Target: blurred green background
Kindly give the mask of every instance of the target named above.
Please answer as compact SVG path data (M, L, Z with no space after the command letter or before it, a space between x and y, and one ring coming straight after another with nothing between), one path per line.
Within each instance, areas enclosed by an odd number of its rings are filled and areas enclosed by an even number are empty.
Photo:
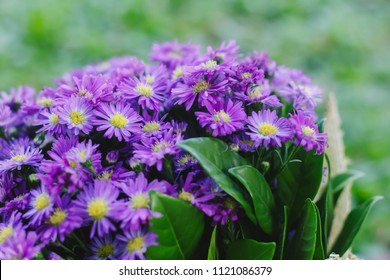
M346 152L350 160L350 168L364 171L365 175L354 184L354 202L358 203L379 193L386 197L374 209L354 245L354 253L365 259L390 259L390 112L389 108L390 100L390 2L386 0L354 0L244 1L237 0L215 1L206 0L188 1L171 0L95 1L68 0L64 1L37 0L33 1L11 0L0 0L0 91L21 84L28 84L38 88L44 85L51 85L54 78L73 68L123 54L131 54L147 59L152 43L175 39L216 46L223 40L236 39L243 52L254 50L267 50L276 62L295 68L301 68L327 91L334 91L337 95L345 133Z

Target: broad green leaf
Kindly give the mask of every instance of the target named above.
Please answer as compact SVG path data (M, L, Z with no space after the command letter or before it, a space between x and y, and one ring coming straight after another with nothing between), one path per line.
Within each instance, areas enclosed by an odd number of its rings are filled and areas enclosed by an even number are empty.
M294 222L301 210L307 198L314 199L318 191L322 179L323 169L324 154L315 156L313 152L305 152L302 148L297 154L295 159L299 159L303 162L297 162L289 163L280 174L278 177L278 193L282 204L288 206L290 214L290 223Z
M315 205L310 199L307 199L304 206L303 214L301 215L301 219L296 230L293 238L288 243L286 255L288 259L301 260L309 260L313 259L316 246L316 239L317 235L318 221Z
M266 233L271 235L274 230L273 214L275 206L273 195L271 190L263 175L259 171L253 167L248 165L230 168L229 173L237 179L246 189L249 193L252 199L256 217L258 224L264 231Z
M208 260L217 260L219 259L219 255L217 243L217 226L215 226L212 233L211 237L210 242L208 253Z
M251 201L247 192L235 184L227 174L228 170L233 167L249 164L246 160L230 149L227 144L220 140L215 138L199 137L201 138L193 138L177 143L178 146L192 155L199 163L205 171L224 191L235 199L244 209L249 219L256 224L256 219Z
M383 198L379 196L371 199L367 201L358 207L354 209L350 212L338 237L331 251L340 255L341 256L350 248L356 236L360 229L370 210L374 204Z
M155 191L150 191L151 209L162 214L162 218L153 218L150 228L152 231L158 235L157 241L160 245L148 247L147 258L160 260L165 259L173 259L177 260L182 259L191 259L203 234L205 223L204 218L204 214L195 207L186 202L166 195Z
M231 243L227 250L226 257L231 260L272 260L275 252L276 246L275 242L269 242L267 243L263 242L259 242L255 240L249 239L242 239L240 240L236 240L235 242Z
M362 176L362 173L357 171L351 171L353 170L343 173L339 174L332 178L332 183L333 195L334 203L336 203L342 191L347 184Z
M323 244L323 233L321 223L320 213L318 207L313 203L314 206L316 211L317 222L316 241L315 249L313 257L313 259L317 260L321 260L325 259L325 252Z

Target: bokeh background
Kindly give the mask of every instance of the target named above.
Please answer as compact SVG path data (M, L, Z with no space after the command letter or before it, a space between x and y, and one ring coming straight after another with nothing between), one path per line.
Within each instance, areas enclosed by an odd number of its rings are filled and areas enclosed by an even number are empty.
M332 91L337 94L345 135L346 152L350 160L350 168L364 172L365 176L354 183L354 203L359 203L375 195L381 194L385 197L370 214L354 245L354 252L360 257L367 259L390 259L390 59L390 2L386 0L280 0L276 1L206 0L189 1L171 0L140 0L114 1L70 0L62 1L40 0L29 1L21 0L0 0L0 91L5 91L20 84L28 84L39 89L44 85L51 85L54 78L71 69L119 55L132 54L147 60L152 43L176 39L183 41L199 42L204 46L218 46L222 40L236 39L243 52L254 50L267 50L274 60L289 67L304 69L325 91Z

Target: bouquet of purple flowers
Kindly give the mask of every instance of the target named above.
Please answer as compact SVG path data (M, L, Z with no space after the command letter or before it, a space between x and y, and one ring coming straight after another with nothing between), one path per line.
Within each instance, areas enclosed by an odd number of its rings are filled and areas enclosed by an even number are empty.
M328 248L328 239L335 204L346 182L354 175L347 173L331 178L330 167L324 168L325 150L328 138L315 111L322 98L320 89L300 70L279 66L264 53L255 52L245 56L238 53L239 47L233 42L223 43L217 48L208 47L204 54L196 44L181 44L175 41L153 45L150 64L131 56L120 57L72 71L57 81L55 87L46 87L36 94L33 88L24 85L2 94L0 101L0 259L286 259L325 259L331 251L342 255L349 248L369 209L377 199L371 200L352 211L332 248ZM328 177L323 193L315 200L325 173Z

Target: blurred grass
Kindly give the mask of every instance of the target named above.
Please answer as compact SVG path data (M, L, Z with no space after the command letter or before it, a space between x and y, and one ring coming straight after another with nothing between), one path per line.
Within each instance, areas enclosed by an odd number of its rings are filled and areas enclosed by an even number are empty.
M53 78L73 68L123 54L132 54L147 59L152 43L175 39L198 42L204 45L217 45L223 40L236 39L242 51L267 50L278 63L297 68L302 68L327 91L336 91L340 107L348 156L351 160L351 168L364 171L365 177L356 182L354 188L354 201L360 202L374 195L381 194L386 197L370 215L368 221L354 246L354 251L363 258L390 258L390 171L390 131L389 127L390 113L388 106L390 102L390 56L387 51L390 44L390 4L388 0L353 0L339 1L335 0L259 1L219 0L215 1L203 0L194 1L166 0L100 1L0 0L0 91L19 84L29 84L38 88L52 83Z

